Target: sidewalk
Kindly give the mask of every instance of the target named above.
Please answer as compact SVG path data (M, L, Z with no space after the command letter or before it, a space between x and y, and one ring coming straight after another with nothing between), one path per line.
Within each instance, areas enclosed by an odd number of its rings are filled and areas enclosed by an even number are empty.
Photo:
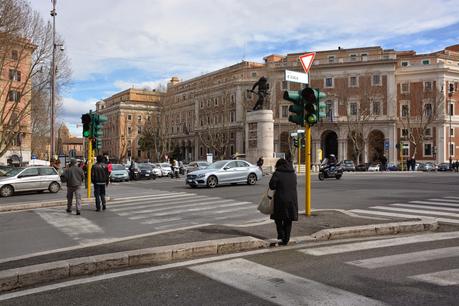
M11 261L0 261L0 292L7 291L64 279L103 273L116 269L123 269L136 267L157 265L180 260L266 248L278 247L276 238L276 230L273 220L268 220L262 224L253 226L215 225L196 227L188 229L163 233L156 233L140 238L126 240L82 248L76 248L54 253ZM401 220L396 221L368 219L354 216L335 210L319 210L313 212L311 217L300 215L299 221L293 224L291 244L356 237L360 237L429 231L434 231L438 229L438 222L432 218Z

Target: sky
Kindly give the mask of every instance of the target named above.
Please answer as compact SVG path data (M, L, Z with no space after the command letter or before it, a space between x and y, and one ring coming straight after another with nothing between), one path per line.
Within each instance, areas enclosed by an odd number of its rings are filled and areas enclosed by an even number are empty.
M336 0L332 1L302 0L111 0L56 0L56 30L65 40L65 51L70 59L73 73L71 86L62 96L63 107L58 114L58 120L66 123L74 135L81 136L81 129L77 125L81 120L81 114L95 108L96 102L128 88L155 88L159 85L166 85L173 75L185 80L243 61L263 62L263 57L272 54L283 54L346 48L380 46L386 49L405 50L414 50L418 53L426 53L441 50L450 45L459 44L459 0ZM52 0L29 0L32 8L40 12L45 20L51 20Z

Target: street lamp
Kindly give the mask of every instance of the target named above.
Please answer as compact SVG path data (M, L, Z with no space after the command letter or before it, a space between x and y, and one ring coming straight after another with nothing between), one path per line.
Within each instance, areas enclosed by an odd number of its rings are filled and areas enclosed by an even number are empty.
M453 110L451 102L452 94L453 96L454 87L452 83L450 83L449 86L449 90L448 94L449 100L448 106L449 116L449 143L448 147L449 153L449 165L451 170L452 162L452 152L451 147L452 141L451 143L452 132L451 134L452 128L452 110Z

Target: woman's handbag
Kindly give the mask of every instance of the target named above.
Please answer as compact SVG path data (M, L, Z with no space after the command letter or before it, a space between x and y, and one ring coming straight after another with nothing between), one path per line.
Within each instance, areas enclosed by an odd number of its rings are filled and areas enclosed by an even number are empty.
M273 201L274 203L273 197L274 199L274 190L272 190L268 188L264 194L263 195L259 203L257 208L261 213L269 215L273 213L274 205Z

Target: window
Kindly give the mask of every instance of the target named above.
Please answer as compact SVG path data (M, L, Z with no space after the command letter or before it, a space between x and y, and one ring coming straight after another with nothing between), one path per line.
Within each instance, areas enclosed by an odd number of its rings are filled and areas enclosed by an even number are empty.
M140 157L141 157L141 150L137 150L137 156Z
M355 62L357 59L357 54L351 54L350 56L350 60L351 62Z
M410 145L409 143L402 143L402 154L403 156L407 156L409 155L409 151Z
M9 69L9 80L14 81L21 81L21 72L17 70L13 69Z
M366 53L362 53L361 56L362 61L367 61L368 59L368 54Z
M214 98L214 106L218 106L218 99L216 98Z
M128 127L128 135L131 135L132 130L131 127Z
M432 115L432 104L428 103L427 102L424 106L424 115L427 117L431 117Z
M204 106L203 101L200 101L200 108L202 109Z
M289 114L288 107L287 105L282 105L281 108L281 118L285 118L288 117L288 112Z
M453 137L456 135L454 135L455 133L455 129L451 127L450 132L449 130L449 135Z
M39 168L39 174L43 176L50 175L57 175L56 170L53 168L48 168L42 167L44 168Z
M335 56L333 55L329 56L328 57L328 63L334 63L335 61Z
M21 174L22 177L27 177L38 176L39 174L38 168L27 168L29 169L25 169Z
M372 77L372 85L374 86L381 85L381 76L378 74L374 74Z
M140 134L142 133L142 128L143 127L139 126L137 128L137 133Z
M252 72L251 76L252 74L252 77L257 77L257 72Z
M230 122L235 122L236 120L236 115L235 111L231 111L230 114Z
M453 157L454 156L456 155L454 153L455 143L450 143L449 146L449 155Z
M127 118L128 120L132 120L132 115L128 114Z
M409 108L408 104L405 104L401 105L401 116L404 117L408 117L409 113Z
M448 115L454 116L454 104L452 103L449 104L449 108L448 112L449 111Z
M401 93L409 93L409 83L402 83L401 86Z
M326 108L326 117L332 121L333 121L333 101L328 100L328 101L325 102Z
M402 61L401 64L402 67L408 67L409 66L409 62L407 61Z
M290 82L285 81L282 81L282 90L289 90L289 85L288 87L289 83Z
M19 102L20 98L20 94L19 91L14 90L10 90L8 93L8 100L14 102Z
M378 101L373 101L372 104L372 114L378 116L381 114L380 102Z
M351 76L350 75L349 80L350 87L358 87L358 80L357 76Z
M141 123L142 119L141 115L138 115L137 118L137 122L140 123Z
M349 114L353 116L357 115L357 103L355 102L351 102L349 105Z
M325 87L329 88L333 87L333 79L332 77L328 77L326 78L325 79Z
M432 91L432 83L431 81L428 81L424 82L424 91Z
M234 168L238 167L237 162L238 161L231 161L233 162L230 162L225 166L229 168Z
M401 136L404 137L408 137L408 129L401 129Z
M424 156L431 156L433 155L432 144L430 143L424 143Z
M127 143L128 147L131 147L132 145L132 144L131 140L128 140Z
M16 50L12 50L11 54L11 58L14 60L18 60L19 56L18 55L18 51Z
M151 122L151 116L149 115L146 117L147 121L147 122Z
M426 128L424 132L424 136L427 137L431 137L432 135L432 129L430 128Z
M422 60L422 64L425 65L429 65L430 64L430 60L426 59L424 60Z

